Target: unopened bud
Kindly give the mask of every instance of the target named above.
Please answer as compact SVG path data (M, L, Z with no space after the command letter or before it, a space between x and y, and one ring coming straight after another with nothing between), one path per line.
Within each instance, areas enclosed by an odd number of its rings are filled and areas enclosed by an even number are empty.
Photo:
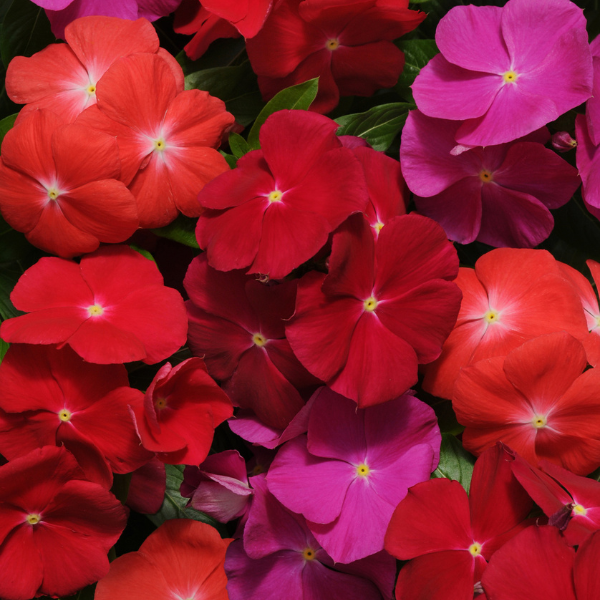
M553 148L559 152L563 153L573 149L577 147L577 141L567 132L556 132L552 137L552 144Z

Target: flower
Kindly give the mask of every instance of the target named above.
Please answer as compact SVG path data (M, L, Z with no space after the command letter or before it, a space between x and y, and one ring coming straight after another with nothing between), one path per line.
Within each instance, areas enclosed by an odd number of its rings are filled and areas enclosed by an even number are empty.
M593 67L593 84L592 97L586 101L586 117L587 127L589 131L590 138L594 146L600 145L600 38L596 37L590 44L590 50L592 55Z
M582 181L582 197L586 207L591 214L600 220L600 181L598 174L600 171L600 154L597 147L592 140L588 124L584 115L577 115L575 122L576 136L578 143L576 151L576 163L579 170Z
M29 314L6 320L0 326L0 336L7 342L14 343L70 345L85 361L106 364L142 360L150 365L165 359L186 343L187 321L183 300L177 291L163 286L163 279L154 263L126 246L109 246L83 257L80 264L60 258L42 258L21 276L10 296L15 307Z
M410 489L393 514L385 539L385 549L399 560L411 560L401 569L396 588L396 598L427 598L431 600L444 600L448 598L472 598L474 587L478 584L490 558L505 542L531 523L525 519L534 504L511 472L511 464L515 457L503 444L498 444L482 454L475 464L469 497L459 482L441 478L419 483Z
M303 515L313 535L335 562L350 563L383 550L384 535L395 507L412 485L427 479L438 464L441 438L434 411L409 393L379 406L358 410L353 402L326 388L321 388L317 393L309 417L308 434L296 437L282 446L269 469L267 481L270 492L289 510Z
M452 281L458 272L458 256L438 223L419 215L404 215L393 218L382 228L376 242L369 222L360 214L345 222L334 235L328 276L315 272L308 273L299 281L295 315L286 326L286 334L294 353L307 370L324 381L336 392L354 400L361 408L390 400L402 394L417 382L417 364L431 362L439 356L442 345L455 323L461 297L459 289Z
M460 6L452 8L439 22L435 38L441 53L433 58L420 72L412 87L418 109L429 117L464 121L456 133L456 141L460 144L475 146L489 146L512 141L534 131L587 100L592 94L592 61L583 11L568 0L548 0L542 3L525 0L509 0L503 8L486 6Z
M102 242L123 242L135 232L139 225L136 199L121 181L117 181L121 172L118 147L115 139L101 132L90 133L88 129L76 124L67 124L53 113L44 109L29 114L7 133L2 145L2 156L0 160L0 212L9 225L18 231L24 232L28 241L42 249L66 258L96 250Z
M440 357L425 369L424 389L435 396L451 399L454 385L461 368L477 361L497 356L504 356L527 340L548 333L563 330L582 340L588 334L578 295L569 281L563 278L556 260L547 251L523 249L497 249L483 255L475 264L475 269L461 268L456 282L464 294L456 326L446 341Z
M109 574L97 584L95 595L95 600L130 600L133 593L140 598L154 599L163 598L209 598L213 600L228 600L226 587L227 580L223 566L226 551L231 539L221 539L217 531L208 524L189 519L174 519L165 522L145 540L138 551L124 554L111 563Z
M42 595L68 596L104 577L109 569L107 553L119 538L127 522L127 511L112 494L99 485L86 481L74 457L63 447L45 446L0 467L0 520L2 527L0 538L0 596L8 600L22 600Z
M170 363L164 364L155 376L144 397L143 405L139 403L131 406L131 412L143 447L157 454L158 459L168 464L181 464L198 465L206 459L213 441L214 429L233 414L233 407L230 400L209 375L201 358L192 358L182 362L173 368Z
M542 145L549 140L548 130L544 128L512 143L485 147L475 147L456 155L455 136L462 122L430 118L417 110L409 112L402 136L400 154L402 169L410 189L414 193L417 211L441 223L450 239L466 245L476 240L493 246L534 247L549 236L554 225L554 220L549 210L562 206L572 197L580 182L577 170L556 154Z
M165 464L154 457L147 463L132 473L132 475L128 489L126 502L127 506L136 512L143 514L155 514L160 510L165 498L166 486L166 473Z
M544 335L527 341L504 357L498 356L479 361L462 368L455 383L452 404L458 420L465 428L462 440L465 448L476 455L500 441L507 443L531 464L536 465L540 459L545 458L583 476L600 466L600 409L597 398L597 390L600 383L600 370L593 369L583 372L587 365L586 354L582 344L565 331ZM555 368L559 360L561 368Z
M327 113L337 106L340 95L372 96L378 89L394 87L404 66L404 54L391 42L414 29L426 18L424 13L408 9L408 0L402 0L392 3L385 0L351 0L341 3L333 3L320 0L287 0L277 5L258 34L246 42L248 55L265 100L269 99L282 89L319 76L319 92L310 109L322 113Z

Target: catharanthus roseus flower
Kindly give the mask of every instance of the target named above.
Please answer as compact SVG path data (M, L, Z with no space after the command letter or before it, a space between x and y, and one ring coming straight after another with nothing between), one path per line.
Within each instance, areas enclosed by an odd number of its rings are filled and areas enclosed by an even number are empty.
M379 406L357 409L353 402L326 388L317 391L309 417L307 436L299 436L282 446L270 467L267 477L269 489L285 507L306 517L308 526L318 542L336 562L349 563L383 550L384 535L395 507L406 494L409 487L428 478L438 463L441 438L435 415L431 408L409 393Z
M329 275L313 272L306 275L299 281L295 315L286 326L286 335L295 354L303 365L335 391L357 402L361 408L396 398L417 382L417 364L431 362L439 356L442 345L454 325L461 300L460 289L452 282L458 271L458 256L438 223L418 215L406 215L393 218L382 228L376 242L369 222L361 215L355 215L334 233Z
M247 43L248 55L264 98L269 99L282 89L319 76L319 92L310 109L324 114L330 111L338 104L340 95L371 96L377 89L394 87L404 65L404 54L391 42L417 27L426 18L424 13L408 9L408 0L401 0L392 3L386 0L349 0L343 3L333 3L320 0L285 0L275 7L260 32Z
M591 369L583 372L587 365L586 353L582 344L565 331L533 338L508 354L479 361L462 368L455 384L452 402L458 420L465 428L462 439L465 448L477 456L498 441L507 443L526 460L535 466L542 457L584 476L600 466L600 409L597 390L600 385L600 369Z
M0 337L11 343L70 345L85 361L106 364L142 360L150 365L165 359L186 343L187 319L183 300L178 292L163 285L163 279L154 263L126 246L109 246L83 257L80 264L59 258L42 258L22 275L11 294L11 299L16 308L30 314L3 321L0 327Z
M319 544L310 531L303 517L289 511L268 491L264 476L251 477L254 495L242 540L235 541L228 549L225 564L230 600L263 600L267 598L280 598L283 589L286 597L295 600L319 600L323 598L356 598L362 600L391 600L393 583L395 575L395 561L384 551L350 564L335 563Z
M600 220L600 152L598 152L599 146L595 144L592 140L586 119L584 115L577 115L575 122L576 131L576 135L578 143L576 153L576 162L582 181L582 197L587 208L591 214Z
M166 473L165 464L156 458L154 458L132 473L128 490L126 503L128 507L137 512L143 514L156 514L160 509L164 500L166 488Z
M509 0L503 8L491 6L458 6L451 9L439 22L435 39L441 53L433 58L420 72L412 87L418 109L429 117L465 121L456 132L457 143L474 146L488 146L512 141L538 129L587 100L592 94L592 61L583 11L568 0L548 0L541 2L526 0Z
M236 168L209 183L198 196L199 203L207 209L199 219L196 233L200 247L206 249L209 263L214 268L225 271L250 266L249 273L261 273L280 280L301 264L314 256L327 241L329 234L351 214L364 210L368 199L362 168L350 149L343 148L335 133L338 125L328 118L304 111L285 111L277 112L270 116L260 130L261 150L251 151L238 161Z
M417 210L440 223L450 239L466 245L476 240L497 247L534 247L549 236L554 225L554 220L549 210L562 206L570 199L580 183L577 170L555 153L542 145L550 138L546 127L512 143L495 146L476 147L456 155L452 152L456 145L455 136L462 122L429 118L416 109L410 112L402 135L400 157L403 172L410 189L414 193Z
M65 35L68 44L53 44L30 57L16 57L9 64L6 76L6 88L8 96L17 104L27 104L20 118L29 111L45 107L70 122L87 107L96 103L96 85L108 68L119 58L140 52L158 53L159 49L158 36L150 23L144 19L133 22L109 17L85 17L68 26ZM170 63L174 61L171 55L165 52L160 55Z
M223 566L227 547L232 540L221 538L216 530L208 524L189 519L174 519L165 522L145 540L138 551L122 555L111 563L109 574L98 583L95 594L95 600L131 600L132 595L150 600L167 599L165 598L228 600L226 587L227 580Z
M590 44L590 50L592 55L593 65L593 86L592 97L586 102L586 119L591 140L595 146L600 145L600 38L596 37Z
M66 597L102 578L109 570L107 553L119 538L127 522L127 511L112 494L99 485L86 481L75 459L65 448L43 447L0 467L0 521L2 525L0 536L0 596L8 600L22 600L42 595Z
M142 448L129 414L128 404L142 404L141 392L129 387L126 369L121 365L98 365L87 363L67 346L58 351L54 347L15 344L11 346L0 366L0 452L10 460L26 454L36 448L49 445L63 445L72 452L89 479L110 487L112 483L111 471L118 473L130 473L152 459L152 454Z
M208 374L204 362L199 358L191 358L173 367L168 362L158 371L145 394L144 401L131 406L132 415L143 447L157 454L158 459L168 464L181 464L198 465L207 457L213 440L214 429L233 414L233 407L231 401Z
M460 483L442 478L419 483L410 489L405 499L397 506L385 537L385 549L399 560L411 560L401 569L396 588L396 598L427 598L431 600L462 599L472 598L474 587L478 584L490 558L506 541L531 523L525 519L534 504L511 472L511 464L515 456L502 445L498 444L484 453L476 462L468 496Z
M456 326L445 343L440 358L426 367L423 386L426 391L439 397L450 399L456 379L461 368L477 361L497 356L504 356L527 340L548 333L564 330L578 339L584 339L587 334L587 329L579 298L571 283L564 278L555 259L547 251L523 249L497 249L483 255L475 264L475 269L461 268L456 282L464 294Z
M229 168L223 156L215 149L220 145L223 134L234 123L234 117L226 111L224 103L206 92L197 90L180 91L172 69L161 57L150 54L138 54L119 59L106 73L97 87L98 104L84 112L77 122L116 136L123 166L121 179L127 184L137 200L141 228L162 227L174 220L180 211L191 217L198 216L203 210L196 197L204 185Z
M67 258L96 250L102 242L123 242L135 232L139 225L136 199L119 179L121 171L118 146L115 139L102 132L90 132L88 128L75 124L68 124L47 109L27 114L4 138L0 163L0 212L8 224L24 234L31 243L46 251Z

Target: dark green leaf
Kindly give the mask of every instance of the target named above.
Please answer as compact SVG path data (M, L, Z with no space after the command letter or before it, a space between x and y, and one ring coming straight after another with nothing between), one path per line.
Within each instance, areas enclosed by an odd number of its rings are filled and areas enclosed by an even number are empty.
M0 217L0 267L6 266L7 264L21 259L36 251L27 240L23 234L14 230Z
M186 75L202 70L219 67L230 66L243 58L245 54L245 40L242 38L234 39L221 39L217 40L211 44L206 52L198 59L194 61L189 58L183 50L175 57Z
M0 364L3 359L10 345L6 342L4 340L0 339Z
M222 151L220 151L220 152L227 162L230 168L232 169L236 167L237 162L237 158L233 155L231 155Z
M440 453L440 461L438 467L432 474L432 478L445 478L458 481L468 493L470 486L474 464L476 459L463 448L459 440L454 436L445 432L442 436L442 441Z
M4 118L4 119L0 120L0 146L7 132L12 128L17 117L18 113Z
M596 480L596 481L600 481L600 467L586 477L590 478Z
M5 320L23 314L15 308L10 300L10 295L20 275L19 274L2 270L0 273L0 319Z
M415 106L408 103L393 103L377 106L364 113L345 115L335 120L340 126L337 131L337 135L351 135L361 137L368 141L375 150L383 151L387 150L404 125L409 110Z
M278 111L286 109L291 110L308 110L317 95L318 89L318 77L308 81L285 89L281 91L272 98L262 110L258 116L248 136L248 143L251 149L256 149L260 147L259 136L260 129L269 116Z
M439 51L434 40L410 39L412 40L400 40L395 43L405 53L405 65L395 89L399 95L408 101L413 101L412 92L410 88L420 71Z
M447 400L441 400L432 406L438 419L438 424L441 432L456 435L461 434L465 427L459 423L453 410L451 401Z
M164 227L151 230L158 236L173 240L190 247L197 249L200 249L195 236L195 229L197 220L187 217L183 215L179 215L172 223Z
M153 261L151 262L156 262L154 258L150 252L142 248L132 244L130 244L129 247L143 256L149 260Z
M229 145L232 152L235 157L239 159L248 152L250 151L250 147L244 138L238 134L232 132L229 137Z

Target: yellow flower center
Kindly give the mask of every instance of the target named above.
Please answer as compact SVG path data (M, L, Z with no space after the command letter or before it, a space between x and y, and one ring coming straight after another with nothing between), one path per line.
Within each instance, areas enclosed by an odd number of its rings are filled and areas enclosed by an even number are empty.
M484 320L488 323L494 323L498 321L499 319L499 312L493 309L489 309L484 315Z
M384 225L385 224L378 221L375 225L372 226L375 231L376 231L377 235L379 234Z
M104 310L100 305L96 304L92 305L87 308L89 315L93 317L102 315L104 311Z
M87 92L90 96L93 95L96 91L96 87L94 84L90 84L87 88L86 90Z
M310 561L314 560L316 555L315 551L312 548L308 547L304 549L303 554L303 558L306 560Z
M166 144L164 139L163 138L159 138L159 139L154 140L154 150L159 151L164 151L166 147Z
M578 504L577 504L572 509L574 514L581 516L585 516L587 512L587 508L586 510L582 505Z
M370 468L364 463L360 463L356 468L356 473L359 477L363 477L363 478L368 476L370 472Z
M279 190L274 190L268 195L268 199L270 203L281 202L282 200L283 193Z
M41 514L32 514L34 513L27 515L26 520L30 525L34 525L40 522L41 518Z
M54 187L47 189L48 198L49 196L50 200L56 200L60 194L59 190L58 190Z
M535 429L540 429L546 427L547 423L547 420L545 416L541 415L535 415L532 421L532 424Z
M518 77L518 74L512 70L510 70L503 73L503 78L506 84L507 83L515 83Z
M326 42L326 48L331 51L333 51L337 49L340 45L340 43L338 39L332 39L334 38L330 39Z
M71 417L71 412L67 409L62 409L58 414L59 419L63 422L67 422L70 421Z
M268 340L262 335L259 333L255 333L257 334L254 334L252 339L254 344L260 347L261 347L265 346Z
M484 183L488 183L493 181L493 176L491 172L485 169L482 169L479 174L479 176L480 180Z
M480 555L482 551L482 546L480 543L474 542L468 549L468 550L474 558L475 557Z
M166 399L162 398L159 398L155 403L155 407L160 410L160 409L164 409L167 405Z
M365 311L372 312L375 310L378 304L377 300L372 296L371 297L365 300L363 304L364 308Z

